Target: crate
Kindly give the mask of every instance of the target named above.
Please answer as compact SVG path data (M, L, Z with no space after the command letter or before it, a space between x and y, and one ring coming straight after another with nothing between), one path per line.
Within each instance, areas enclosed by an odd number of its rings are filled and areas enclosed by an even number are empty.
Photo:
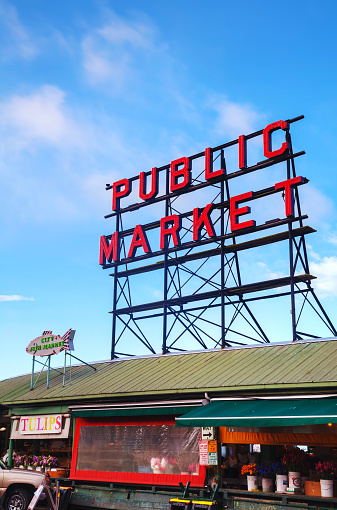
M179 498L173 498L175 499L171 499L169 503L169 510L191 510L192 504L191 500Z
M321 495L320 481L310 481L306 480L305 483L305 495L310 496L316 496L320 497Z

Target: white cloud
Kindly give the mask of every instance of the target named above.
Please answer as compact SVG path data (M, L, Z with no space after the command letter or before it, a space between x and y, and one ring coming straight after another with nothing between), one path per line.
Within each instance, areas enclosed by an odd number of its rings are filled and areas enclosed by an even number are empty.
M82 138L83 133L81 128L74 120L66 109L65 104L65 94L61 89L49 85L45 85L36 92L29 95L14 95L0 105L0 127L4 128L4 133L12 133L12 140L15 140L17 146L25 146L33 140L45 142L58 146L67 146L70 144L80 146L85 144Z
M84 39L82 44L83 54L83 65L90 83L94 85L110 82L115 84L115 86L120 87L123 83L129 73L130 75L129 60L127 54L122 54L118 52L109 51L99 48L99 46L93 37L89 36Z
M131 21L127 23L114 14L113 17L109 23L97 31L97 33L112 44L121 45L126 43L138 47L151 47L154 31L152 27L148 22L136 21Z
M94 30L84 38L82 43L83 59L83 65L89 82L94 85L103 84L108 84L113 86L119 90L123 90L122 87L129 80L135 76L137 65L141 57L156 49L153 42L154 30L151 24L148 21L128 20L128 22L109 12L110 21L101 28Z
M223 97L221 98L217 97L212 100L213 104L213 109L217 112L218 116L215 130L219 133L227 136L231 138L237 138L239 135L252 133L259 128L259 125L265 121L265 115L256 111L252 105L232 102Z
M331 233L327 240L328 243L335 245L337 245L337 234L335 233L332 234Z
M333 201L314 186L310 183L300 187L299 190L301 202L301 206L302 214L307 214L309 217L310 224L314 225L319 224L325 223L334 219L335 213L335 209Z
M30 297L30 298L18 295L0 295L0 302L19 301L34 301L34 298Z
M5 1L0 1L0 21L4 28L10 35L10 44L2 45L2 58L7 59L10 55L16 54L25 59L30 59L38 53L38 49L31 36L19 20L16 9L9 3Z
M320 292L322 297L337 297L337 256L331 256L329 257L324 257L322 260L310 263L310 269L312 273L318 278L312 282L314 286Z

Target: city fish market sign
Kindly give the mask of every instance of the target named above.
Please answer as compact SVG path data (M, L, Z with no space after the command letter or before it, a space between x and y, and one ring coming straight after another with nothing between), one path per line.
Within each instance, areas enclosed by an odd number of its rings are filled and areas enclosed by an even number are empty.
M75 333L75 330L69 329L62 337L58 335L53 335L51 331L44 331L42 335L34 339L30 342L26 348L26 352L34 356L37 355L42 357L48 355L57 354L64 350L74 350L74 346L73 341Z

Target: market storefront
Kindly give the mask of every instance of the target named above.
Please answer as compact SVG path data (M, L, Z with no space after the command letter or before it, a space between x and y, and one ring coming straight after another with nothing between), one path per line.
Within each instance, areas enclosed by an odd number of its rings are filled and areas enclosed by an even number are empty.
M249 490L292 495L337 497L337 493L332 481L322 484L321 479L337 477L337 398L326 398L278 399L218 400L176 419L176 427L186 427L205 426L218 428L218 439L223 455L222 466L218 471L219 484L226 489L234 489L232 493L235 497L235 489ZM256 478L255 485L249 486L248 478ZM282 485L276 483L281 480L276 475L283 476ZM322 486L329 485L330 493ZM296 479L289 473L296 473ZM266 478L270 482L264 486Z
M22 414L11 415L12 421L10 440L10 448L13 452L13 464L16 468L22 466L26 468L45 469L53 472L54 475L60 475L64 476L69 475L69 471L71 462L72 444L72 437L71 416L66 405L62 407L58 406L57 408L42 409L16 409L16 413L22 412Z
M96 370L80 365L72 367L72 384L63 386L61 374L51 374L49 389L42 374L36 388L30 390L30 374L0 383L0 396L12 418L11 443L15 453L57 456L63 468L72 467L68 476L62 477L62 484L67 483L74 487L73 503L83 508L106 508L125 510L126 506L167 510L170 498L180 498L190 482L189 497L196 501L218 501L219 506L238 509L245 498L250 504L260 504L267 499L289 509L296 504L310 504L314 508L325 508L328 502L337 507L337 499L296 493L263 493L260 484L257 492L247 492L247 477L241 473L242 466L251 463L273 463L284 455L284 446L306 446L309 454L320 460L335 461L337 449L337 367L334 361L337 357L337 341L329 340L216 351L147 357L98 363L94 365ZM213 464L201 460L200 442L207 443L201 427L214 427L217 433L213 439L219 448L206 454L212 454ZM289 362L279 365L286 355L297 370L289 370ZM220 486L216 498L211 500L215 484Z

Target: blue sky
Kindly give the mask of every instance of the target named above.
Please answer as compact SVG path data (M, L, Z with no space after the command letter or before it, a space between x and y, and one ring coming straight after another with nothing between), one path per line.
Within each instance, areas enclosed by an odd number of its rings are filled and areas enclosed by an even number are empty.
M31 371L31 359L25 352L26 345L46 328L62 335L70 326L77 331L75 338L76 355L87 361L108 359L110 355L112 280L98 265L99 235L112 233L114 227L102 217L111 211L111 194L105 191L105 184L167 163L176 158L193 154L262 128L271 122L304 114L306 118L292 127L295 149L307 151L297 164L298 173L311 179L302 194L303 212L309 215L309 224L319 231L308 237L311 274L317 275L316 290L330 317L334 321L337 297L337 243L335 178L336 80L336 3L332 1L239 2L165 1L125 1L61 0L57 3L40 0L25 2L0 0L0 208L1 228L0 331L3 378ZM258 251L245 262L258 279L286 273L286 261L273 253L266 256ZM148 282L154 293L160 292L154 279ZM290 339L282 331L274 340L283 341ZM271 316L278 311L274 304L267 314ZM247 181L247 192L253 182Z

